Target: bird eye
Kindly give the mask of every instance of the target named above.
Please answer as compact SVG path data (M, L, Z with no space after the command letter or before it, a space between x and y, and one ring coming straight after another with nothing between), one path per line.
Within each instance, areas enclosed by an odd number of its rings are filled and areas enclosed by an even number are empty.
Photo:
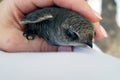
M66 32L67 36L71 38L73 40L74 40L78 39L78 35L70 29L67 29Z

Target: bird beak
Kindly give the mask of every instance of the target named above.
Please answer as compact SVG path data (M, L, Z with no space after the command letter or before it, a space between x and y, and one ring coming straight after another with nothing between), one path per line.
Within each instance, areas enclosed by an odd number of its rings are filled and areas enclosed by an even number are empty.
M87 45L92 48L93 48L93 46L92 42L86 42L88 43L84 43Z

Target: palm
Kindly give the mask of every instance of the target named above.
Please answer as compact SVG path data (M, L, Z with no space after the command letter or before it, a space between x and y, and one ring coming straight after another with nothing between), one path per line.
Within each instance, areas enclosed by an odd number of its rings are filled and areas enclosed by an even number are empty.
M0 17L5 16L8 18L2 20L6 22L1 25L0 26L1 30L0 28L0 34L3 34L1 35L0 36L0 44L2 45L1 48L0 46L1 50L12 52L21 51L57 51L57 47L53 46L49 46L42 38L35 37L37 38L34 40L27 40L23 35L23 30L22 32L23 26L24 25L19 24L20 21L23 16L23 13L22 13L17 9L13 11L16 11L16 13L11 10L13 9L9 10L4 10L7 11L11 11L9 12L4 12L6 13L10 13L10 14L1 14L2 16ZM14 15L15 13L15 17ZM13 12L11 13L10 12Z

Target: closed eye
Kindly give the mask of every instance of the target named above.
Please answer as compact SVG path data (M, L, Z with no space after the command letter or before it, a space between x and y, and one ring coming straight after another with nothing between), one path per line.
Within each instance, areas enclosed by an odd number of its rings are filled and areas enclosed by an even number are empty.
M70 29L67 29L66 31L66 35L72 39L70 40L74 40L73 41L78 39L78 35Z

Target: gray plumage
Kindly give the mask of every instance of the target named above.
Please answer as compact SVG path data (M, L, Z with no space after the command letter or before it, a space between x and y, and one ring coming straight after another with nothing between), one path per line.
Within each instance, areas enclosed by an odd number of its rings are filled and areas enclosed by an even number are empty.
M25 27L24 31L23 35L29 40L33 40L35 37L37 35L43 38L48 44L58 46L81 46L82 44L86 44L91 47L92 47L92 45L94 34L94 30L93 26L90 21L89 21L81 15L78 13L74 11L62 8L54 7L49 7L47 8L39 9L31 13L26 15L22 20L21 23L27 26Z

